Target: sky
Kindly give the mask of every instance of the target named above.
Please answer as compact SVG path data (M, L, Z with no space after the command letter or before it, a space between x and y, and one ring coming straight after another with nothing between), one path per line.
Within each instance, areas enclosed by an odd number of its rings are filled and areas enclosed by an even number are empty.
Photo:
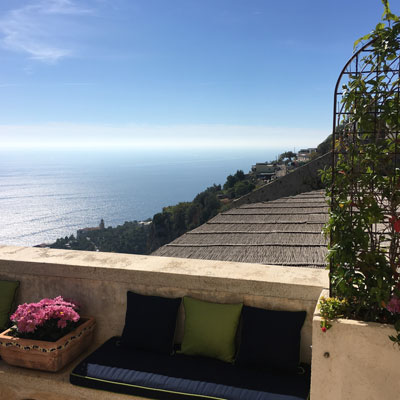
M156 148L286 148L314 147L331 133L334 85L343 66L352 53L354 41L372 30L380 20L383 9L380 0L278 0L0 0L0 149L45 148ZM396 14L400 14L400 1L391 0L391 9Z

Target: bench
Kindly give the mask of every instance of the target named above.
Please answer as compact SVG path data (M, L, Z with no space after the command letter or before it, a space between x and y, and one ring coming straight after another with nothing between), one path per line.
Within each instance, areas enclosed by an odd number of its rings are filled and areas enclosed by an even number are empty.
M173 356L137 350L128 350L120 345L119 337L113 337L83 361L72 371L70 379L71 383L88 388L97 389L149 398L170 400L187 399L207 400L211 399L248 400L303 400L307 399L310 387L310 367L305 365L296 373L292 374L240 367L214 359L204 357L190 356L179 354Z

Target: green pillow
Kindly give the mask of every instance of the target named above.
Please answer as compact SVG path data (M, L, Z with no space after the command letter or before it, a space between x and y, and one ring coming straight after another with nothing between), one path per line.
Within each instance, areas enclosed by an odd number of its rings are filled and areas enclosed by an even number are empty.
M184 297L183 301L185 312L185 322L184 335L181 347L181 353L188 355L199 355L219 359L226 362L233 362L235 354L235 337L243 304L224 304L212 303L195 299L188 297Z
M2 331L6 329L10 324L9 318L11 313L13 304L15 299L17 289L19 286L19 281L10 281L0 280L0 330Z

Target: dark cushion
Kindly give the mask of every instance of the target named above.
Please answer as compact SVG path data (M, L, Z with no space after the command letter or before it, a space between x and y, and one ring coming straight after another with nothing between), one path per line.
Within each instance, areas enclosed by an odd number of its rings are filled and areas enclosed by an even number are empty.
M99 389L149 398L177 400L191 399L200 400L220 399L239 400L305 400L308 396L310 384L310 367L304 365L301 374L290 374L277 371L271 372L241 367L215 359L197 356L177 355L169 355L125 348L118 345L118 338L112 338L84 360L71 372L70 382L77 385L95 389Z
M156 296L147 296L127 291L127 306L124 330L122 336L122 343L126 346L134 348L169 354L172 352L175 329L178 310L181 302L181 298L167 298Z
M19 281L14 281L0 280L0 330L2 331L6 329L10 326L10 314L11 314L16 295L19 285Z
M275 370L295 371L299 363L300 343L301 336L300 332L306 316L306 311L293 312L287 311L276 311L244 306L242 312L242 323L239 350L236 359L237 365L242 365L261 368L267 368Z

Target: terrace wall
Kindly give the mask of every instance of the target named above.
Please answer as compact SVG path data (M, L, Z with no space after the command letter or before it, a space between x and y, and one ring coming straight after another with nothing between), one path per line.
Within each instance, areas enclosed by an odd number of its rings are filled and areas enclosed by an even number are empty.
M281 310L307 310L307 317L302 332L301 357L303 361L311 362L312 317L320 291L328 285L327 271L315 269L282 267L253 264L108 253L85 252L6 246L0 246L0 279L15 279L21 282L17 303L36 301L44 297L53 297L59 295L76 300L81 304L83 314L95 316L97 324L94 347L113 335L120 335L123 329L126 306L126 291L131 290L143 294L176 297L187 295L206 300L224 303L242 302L257 307ZM71 366L57 374L51 374L10 367L0 361L0 398L21 400L26 398L38 400L73 398L72 393L78 398L92 398L101 399L102 394L91 390L74 387L67 383ZM47 395L42 388L55 380L58 382L56 393ZM182 335L183 329L182 311L178 326L177 342ZM118 398L107 393L106 398ZM34 394L42 389L40 397ZM89 397L81 397L93 392ZM21 381L21 376L27 378Z

